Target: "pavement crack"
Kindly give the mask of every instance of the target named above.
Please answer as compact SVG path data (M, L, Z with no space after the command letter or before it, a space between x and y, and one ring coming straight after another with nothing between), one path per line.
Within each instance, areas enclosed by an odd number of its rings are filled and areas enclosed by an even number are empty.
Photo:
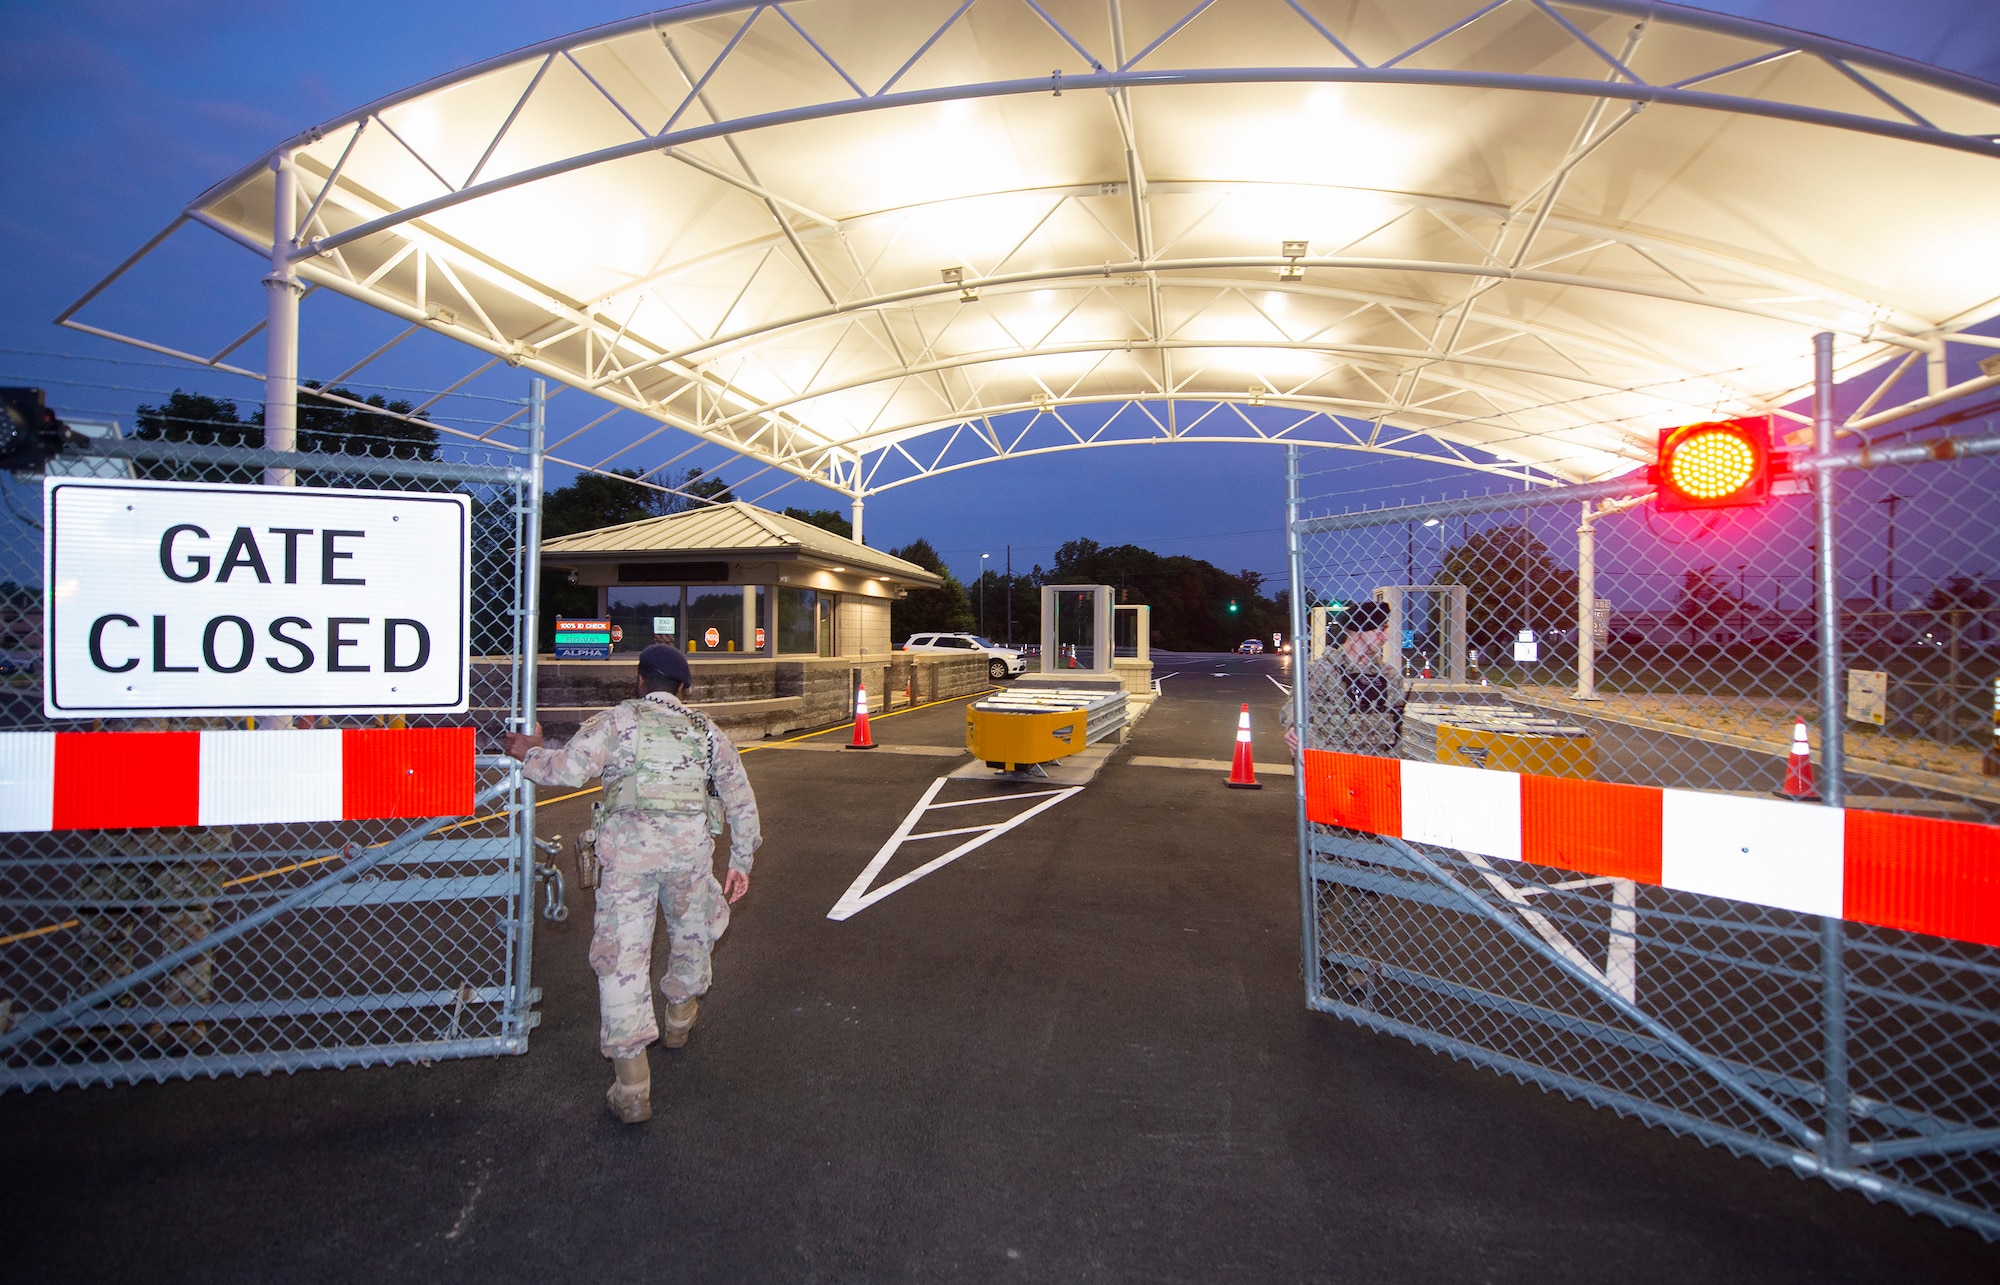
M489 1174L489 1161L482 1161L476 1178L455 1221L443 1237L446 1241L455 1241L459 1239L468 1225Z

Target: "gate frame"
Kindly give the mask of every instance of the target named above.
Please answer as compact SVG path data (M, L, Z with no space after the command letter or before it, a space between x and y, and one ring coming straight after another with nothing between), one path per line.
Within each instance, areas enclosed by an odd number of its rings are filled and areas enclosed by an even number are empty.
M1295 774L1305 996L1307 1007L1699 1140L1974 1231L1988 1241L2000 1241L2000 1212L1981 1209L1858 1167L1924 1155L2000 1149L2000 1127L1962 1128L1928 1117L1924 1135L1858 1143L1852 1141L1845 975L1847 929L1844 919L1822 916L1819 921L1821 1073L1819 1084L1787 1083L1785 1077L1701 1051L1521 923L1518 915L1467 886L1419 848L1394 837L1316 837L1306 811L1306 772ZM1329 997L1321 981L1318 885L1341 882L1470 914L1500 930L1538 961L1556 969L1645 1033L1625 1033L1548 1009L1425 976L1423 984L1475 1004L1649 1053L1699 1073L1777 1125L1796 1145L1786 1145L1623 1091ZM1791 465L1814 479L1817 549L1814 566L1822 740L1821 796L1825 806L1840 807L1845 797L1841 747L1844 734L1834 514L1837 480L1845 471L2000 455L2000 435L1937 439L1885 449L1835 450L1830 335L1816 337L1815 450ZM1393 525L1427 519L1606 501L1641 502L1651 488L1643 473L1597 483L1490 495L1302 519L1299 446L1286 446L1287 530L1291 622L1295 637L1306 637L1309 620L1325 610L1306 606L1305 536ZM1824 1108L1823 1128L1817 1131L1758 1087L1760 1081ZM1310 727L1306 668L1316 656L1300 654L1290 694L1294 727ZM1916 1123L1913 1112L1871 1101L1867 1112L1886 1122ZM1334 855L1384 869L1382 875L1344 867L1323 859ZM1415 887L1386 875L1395 868L1424 877Z
M536 795L516 761L504 755L475 755L471 770L502 774L475 791L472 814L498 801L507 820L511 910L495 928L505 934L503 986L459 995L458 1004L495 1002L486 992L500 990L498 1034L400 1043L325 1044L321 1047L0 1068L0 1092L211 1075L367 1066L527 1052L529 1032L538 1025L540 992L532 983L535 870ZM506 488L518 541L514 554L512 618L507 727L528 732L536 723L537 683L535 653L546 392L544 380L530 380L527 466L300 454L291 450L122 439L93 439L81 454L58 456L51 464L88 467L103 460L262 469L265 484L289 485L297 467L323 464L365 478L403 477ZM0 1056L303 907L419 845L429 836L466 818L446 816L420 821L378 847L357 850L350 841L340 867L231 922L55 1007L23 1014L0 1030ZM343 1000L374 996L339 996L314 1009L314 1015L392 1009L396 1006L343 1004ZM262 1017L254 1000L234 1017ZM517 451L495 441L494 450Z

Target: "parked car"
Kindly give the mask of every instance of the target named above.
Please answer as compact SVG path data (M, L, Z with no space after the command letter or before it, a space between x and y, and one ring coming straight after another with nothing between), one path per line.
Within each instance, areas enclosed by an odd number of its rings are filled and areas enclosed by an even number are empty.
M1264 652L1266 646L1258 639L1247 639L1238 646L1237 653L1245 655L1258 655Z
M962 653L975 651L984 652L988 659L988 675L995 681L1019 675L1025 671L1026 665L1021 651L1003 647L975 634L965 633L925 633L913 633L902 646L903 651L939 654Z

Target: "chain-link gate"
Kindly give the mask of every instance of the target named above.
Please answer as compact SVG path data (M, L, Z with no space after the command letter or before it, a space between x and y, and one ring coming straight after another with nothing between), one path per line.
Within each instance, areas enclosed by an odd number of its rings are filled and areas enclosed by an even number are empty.
M472 817L0 834L0 1089L365 1065L524 1051L536 1016L529 972L536 872L532 789L496 755L499 734L533 717L532 614L539 476L532 456L496 448L471 461L441 462L395 446L351 441L340 454L286 454L239 447L108 439L50 461L51 474L250 485L269 467L295 468L298 486L457 493L470 497L472 678L466 715L314 719L318 728L473 726L478 755ZM0 731L223 730L256 720L220 719L50 721L44 717L41 669L43 610L39 477L0 478L9 506L0 517ZM107 778L91 787L114 792L133 784Z
M1534 1084L2000 1238L2000 830L1995 698L2000 669L2000 439L1991 435L1800 460L1799 482L1760 507L1661 513L1638 479L1343 514L1334 452L1291 452L1294 631L1307 658L1291 717L1305 725L1300 820L1307 996L1311 1007ZM1815 488L1831 487L1836 625L1817 610ZM1838 645L1844 771L1822 745L1822 638Z

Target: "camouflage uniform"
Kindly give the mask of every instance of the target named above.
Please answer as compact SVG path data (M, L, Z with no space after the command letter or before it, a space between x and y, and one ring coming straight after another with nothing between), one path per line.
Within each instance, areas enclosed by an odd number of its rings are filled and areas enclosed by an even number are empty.
M1381 757L1399 757L1406 686L1399 667L1384 663L1377 655L1359 663L1335 646L1307 668L1308 733L1300 738L1302 748ZM1320 931L1324 946L1353 958L1340 977L1354 1004L1370 1005L1376 987L1380 894L1335 882L1331 897L1319 905ZM1280 722L1288 728L1293 725L1293 706L1285 703ZM1354 865L1352 858L1337 858L1340 864Z
M1335 647L1310 664L1307 671L1308 735L1301 737L1302 747L1353 754L1398 757L1406 690L1400 669L1374 658L1359 664ZM1294 717L1289 701L1282 707L1281 724L1290 728Z
M735 747L711 721L663 691L594 714L564 748L529 750L523 770L537 784L573 787L601 774L606 798L596 849L602 865L589 958L600 984L600 1047L606 1058L633 1058L660 1036L648 982L656 914L665 914L671 941L669 962L659 984L668 1002L679 1004L707 992L711 979L710 950L727 926L730 908L713 873L713 841L705 806L687 807L688 783L704 777L726 813L731 837L730 869L748 875L761 838L755 798ZM640 762L641 720L653 728L647 762ZM642 795L676 798L663 807L641 806Z

